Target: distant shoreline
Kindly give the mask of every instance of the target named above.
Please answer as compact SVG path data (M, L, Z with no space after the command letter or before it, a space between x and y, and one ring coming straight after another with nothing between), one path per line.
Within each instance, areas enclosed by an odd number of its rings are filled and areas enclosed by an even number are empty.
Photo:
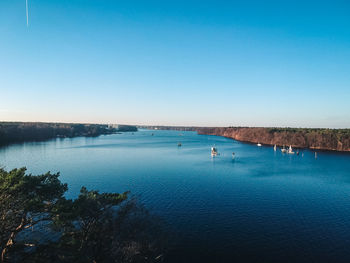
M173 126L138 126L139 128L143 128L165 130L195 131L199 134L206 135L212 135L221 136L234 139L238 141L257 144L258 143L265 145L289 146L290 145L294 148L306 148L312 150L320 150L344 152L350 152L350 129L336 129L314 128L288 128L266 127L267 128L259 127L195 127Z
M0 145L5 145L15 143L34 141L42 141L55 138L94 137L122 132L132 132L136 131L140 128L165 130L194 131L201 135L212 135L221 136L237 140L243 142L267 145L287 146L291 145L294 148L306 148L312 150L320 150L344 152L350 152L350 129L301 128L253 127L207 127L185 126L149 126L90 124L64 123L23 122L0 122Z
M113 134L119 132L137 131L137 127L129 125L118 125L96 124L59 123L28 122L0 122L0 145L7 145L13 143L17 143L33 141L43 141L55 138L91 137L95 137L103 135Z

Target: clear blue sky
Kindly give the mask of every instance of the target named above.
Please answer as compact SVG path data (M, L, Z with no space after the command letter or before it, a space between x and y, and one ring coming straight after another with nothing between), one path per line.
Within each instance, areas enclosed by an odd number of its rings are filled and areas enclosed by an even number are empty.
M340 127L350 127L350 1L197 1L183 0L142 1L124 0L29 0L29 27L26 26L25 0L0 0L0 120L112 123L219 126L235 125L244 126Z

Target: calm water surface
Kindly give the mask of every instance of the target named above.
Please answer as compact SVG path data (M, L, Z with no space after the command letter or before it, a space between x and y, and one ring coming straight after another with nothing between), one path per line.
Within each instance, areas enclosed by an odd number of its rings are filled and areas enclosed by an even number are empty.
M103 191L122 192L128 190L139 196L153 212L161 215L170 226L177 243L168 261L178 262L350 262L350 154L319 152L316 160L312 151L304 151L304 156L282 154L279 150L275 153L272 147L259 147L216 136L198 135L194 132L140 130L139 132L119 134L89 138L60 139L44 142L18 144L0 148L0 165L8 169L25 166L32 174L61 171L61 180L68 183L70 187L68 197L75 198L82 186ZM214 158L210 157L210 148L213 144L217 146L221 155ZM233 151L237 157L233 162L231 156ZM182 147L177 147L178 142L182 142Z

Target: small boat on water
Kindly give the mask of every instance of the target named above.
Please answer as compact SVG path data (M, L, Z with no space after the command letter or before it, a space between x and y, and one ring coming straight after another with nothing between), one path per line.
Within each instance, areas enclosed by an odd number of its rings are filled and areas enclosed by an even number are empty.
M179 147L183 146L182 145L179 141L178 146Z
M211 147L211 155L213 156L217 156L218 154L217 148L215 147Z
M258 144L257 142L257 146L260 147L263 145L259 143Z
M286 153L287 151L285 148L284 144L281 150L282 153Z
M274 151L278 150L277 149L276 143L274 146Z
M232 159L233 161L236 157L236 156L234 152L232 152Z
M288 154L294 154L295 152L294 153L290 144L288 151Z

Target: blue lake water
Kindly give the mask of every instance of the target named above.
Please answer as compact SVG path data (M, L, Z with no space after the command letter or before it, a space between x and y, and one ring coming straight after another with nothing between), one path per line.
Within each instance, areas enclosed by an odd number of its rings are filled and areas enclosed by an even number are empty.
M57 139L43 142L16 144L0 148L0 165L8 169L25 166L31 174L61 171L61 180L69 185L68 197L75 198L82 186L109 192L121 192L129 190L139 196L149 209L162 217L172 230L176 242L168 260L174 262L350 262L350 154L319 152L316 160L313 151L303 150L299 156L283 154L279 151L274 152L272 147L259 147L216 136L198 135L194 132L140 130L134 133L127 133L88 138ZM221 155L211 158L210 149L214 144ZM236 152L236 159L232 161L231 153ZM182 143L182 147L177 146L178 141Z

